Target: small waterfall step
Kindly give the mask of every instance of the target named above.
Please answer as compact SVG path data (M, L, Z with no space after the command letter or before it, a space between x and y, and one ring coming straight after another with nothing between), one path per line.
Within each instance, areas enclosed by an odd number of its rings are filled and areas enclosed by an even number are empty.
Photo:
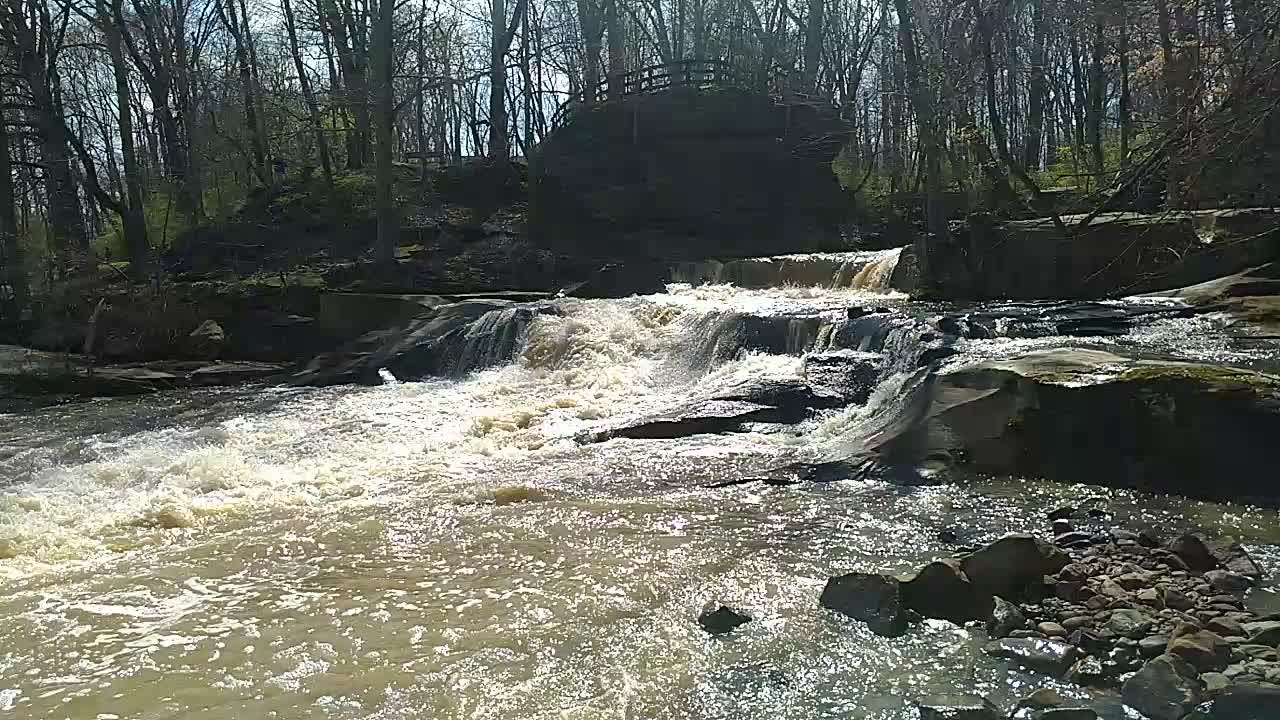
M837 289L855 289L883 293L910 289L910 282L898 268L904 248L895 248L890 250L786 255L721 260L715 259L679 263L671 267L669 277L672 282L694 285L709 284L730 284L744 288L756 289L791 286Z

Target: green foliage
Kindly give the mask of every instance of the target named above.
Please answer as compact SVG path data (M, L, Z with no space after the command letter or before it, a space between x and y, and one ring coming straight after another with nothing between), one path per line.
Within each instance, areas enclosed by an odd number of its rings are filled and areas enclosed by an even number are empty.
M1090 192L1096 190L1091 165L1090 148L1082 148L1078 157L1073 154L1073 145L1062 145L1050 149L1050 160L1044 171L1037 173L1036 179L1041 188L1062 187L1076 187ZM1118 132L1105 133L1103 140L1103 176L1108 183L1120 169L1121 163L1119 136ZM1150 139L1144 135L1140 134L1130 140L1130 148L1139 148Z
M357 172L349 172L334 176L333 204L338 210L362 213L372 212L375 200L375 184L374 179L371 175ZM318 187L312 189L319 191Z
M862 163L852 145L846 145L832 162L832 170L841 186L845 191L852 191L861 185L860 193L865 204L871 208L886 208L890 203L891 179L886 173L873 169L868 176L867 168Z

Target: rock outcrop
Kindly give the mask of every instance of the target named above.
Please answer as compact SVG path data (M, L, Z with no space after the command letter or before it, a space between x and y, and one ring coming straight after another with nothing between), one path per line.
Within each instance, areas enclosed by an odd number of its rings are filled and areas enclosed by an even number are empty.
M1083 299L1122 296L1194 284L1277 259L1280 249L1280 212L1266 208L1169 212L1157 215L1118 212L1099 215L1082 228L1086 215L1061 216L1065 231L1049 218L1000 222L979 213L953 225L950 237L930 245L925 285L943 297L961 299Z
M957 466L984 474L1042 477L1053 480L1180 494L1196 498L1277 504L1280 499L1269 442L1280 433L1280 377L1249 370L1195 363L1133 359L1097 350L1060 348L1030 352L1009 359L980 362L944 371L922 394L916 423L881 442L885 452L900 452L903 446L929 458L946 457Z

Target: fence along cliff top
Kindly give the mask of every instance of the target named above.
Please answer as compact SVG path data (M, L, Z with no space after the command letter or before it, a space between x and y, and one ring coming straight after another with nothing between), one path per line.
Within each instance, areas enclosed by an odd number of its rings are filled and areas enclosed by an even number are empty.
M774 73L764 86L744 80L727 61L715 59L685 59L674 62L653 65L601 80L596 86L574 94L558 108L551 121L552 129L566 124L577 110L610 100L634 96L657 94L676 87L715 88L733 88L756 92L766 91L771 95L784 97L789 100L808 101L808 96L789 90L786 73Z

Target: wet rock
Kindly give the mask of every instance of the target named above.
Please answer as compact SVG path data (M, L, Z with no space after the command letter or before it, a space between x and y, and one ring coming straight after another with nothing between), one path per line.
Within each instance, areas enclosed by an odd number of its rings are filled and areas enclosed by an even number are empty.
M1237 684L1224 691L1214 699L1211 709L1212 720L1273 720L1280 717L1280 688L1250 684Z
M1204 577L1214 589L1223 592L1244 592L1253 586L1253 580L1243 575L1225 570L1212 570L1205 573Z
M931 696L916 703L921 720L1003 720L1003 713L986 698L972 695L948 695L944 696Z
M1143 604L1153 606L1160 606L1162 603L1159 591L1155 588L1146 588L1139 591L1135 594L1135 600Z
M1179 656L1188 662L1200 672L1217 672L1225 669L1230 661L1232 652L1229 644L1220 636L1207 630L1178 636L1169 643L1167 653Z
M1060 624L1053 622L1042 622L1036 625L1037 631L1048 637L1065 637L1067 633L1066 629Z
M1085 547L1093 543L1093 535L1087 532L1076 531L1054 536L1054 544L1060 547L1067 548L1076 548Z
M850 403L865 404L879 377L880 369L885 362L880 354L843 349L806 355L803 362L803 377L814 389L831 393Z
M1157 635L1155 636L1149 636L1139 641L1139 646L1140 654L1145 658L1154 658L1164 653L1170 642L1170 638L1165 635Z
M1120 575L1115 578L1116 584L1128 591L1135 591L1147 588L1154 582L1155 578L1154 574L1143 571L1141 572L1128 572Z
M1225 637L1239 636L1242 637L1246 636L1246 632L1238 621L1227 617L1218 617L1211 620L1206 623L1206 629Z
M1060 550L1030 535L1008 535L963 558L961 564L963 571L980 593L1014 599L1024 596L1030 587L1042 585L1044 576L1055 574L1070 562L1068 556Z
M1112 599L1123 599L1128 597L1129 593L1121 586L1110 578L1106 578L1098 587L1099 594Z
M1108 619L1107 628L1119 636L1137 639L1144 637L1151 628L1153 623L1150 617L1141 611L1129 609L1121 609L1113 612Z
M999 597L995 597L991 614L987 622L986 629L989 638L996 639L1004 638L1014 631L1021 630L1026 626L1027 620L1018 606Z
M987 644L986 652L991 655L1013 661L1032 670L1056 677L1063 677L1079 657L1079 650L1072 645L1059 640L1037 639L1004 639Z
M608 263L595 270L589 279L563 289L560 294L567 297L588 298L620 298L636 295L645 295L665 292L666 267L656 263L648 263L631 261L626 263Z
M1074 528L1070 520L1063 518L1059 519L1054 519L1052 522L1052 531L1053 535L1058 536L1073 532Z
M1047 710L1035 716L1036 720L1098 720L1099 716L1094 710L1087 708L1074 707L1072 708L1058 708Z
M1207 672L1201 674L1201 680L1205 685L1206 692L1210 695L1215 695L1221 692L1231 685L1231 680L1223 674L1218 672Z
M991 598L980 594L962 571L959 561L951 558L932 562L925 566L912 578L902 583L901 588L903 601L906 607L927 618L944 619L959 624L988 617L992 610Z
M1243 623L1242 626L1251 642L1257 644L1273 646L1280 645L1280 621L1261 621L1257 622Z
M698 623L705 631L712 635L719 635L726 634L743 625L752 621L751 617L726 606L720 605L714 609L705 608L698 618Z
M896 637L905 633L907 626L907 617L901 595L901 584L896 578L880 574L851 573L829 579L820 596L820 606L866 623L873 633L888 637Z
M938 531L935 537L939 542L947 544L956 544L959 540L958 533L953 529L949 528L945 528Z
M1195 606L1195 602L1184 593L1174 588L1169 588L1164 591L1163 601L1166 607L1176 610L1183 611L1192 610Z
M1080 616L1076 615L1068 618L1063 621L1063 627L1070 632L1080 629L1092 623L1093 619L1088 616Z
M1180 720L1193 708L1204 700L1204 687L1194 667L1179 657L1166 654L1153 659L1125 682L1122 688L1122 696L1125 704L1137 710L1152 720Z
M1248 643L1237 646L1236 649L1241 657L1270 662L1280 660L1280 655L1274 647L1266 645Z
M1233 555L1223 562L1223 567L1227 570L1252 579L1256 581L1262 578L1264 574L1262 570L1242 548L1237 546L1238 550L1233 550Z
M1170 543L1167 549L1182 560L1189 569L1199 572L1205 572L1217 568L1219 563L1212 551L1204 540L1200 536L1189 533L1181 536Z
M1080 628L1073 632L1068 639L1070 643L1089 653L1104 653L1109 651L1113 644L1114 635L1106 630L1095 630L1087 628Z
M1031 708L1040 710L1060 707L1066 704L1066 700L1058 691L1048 688L1041 688L1020 699L1017 704L1017 708Z

